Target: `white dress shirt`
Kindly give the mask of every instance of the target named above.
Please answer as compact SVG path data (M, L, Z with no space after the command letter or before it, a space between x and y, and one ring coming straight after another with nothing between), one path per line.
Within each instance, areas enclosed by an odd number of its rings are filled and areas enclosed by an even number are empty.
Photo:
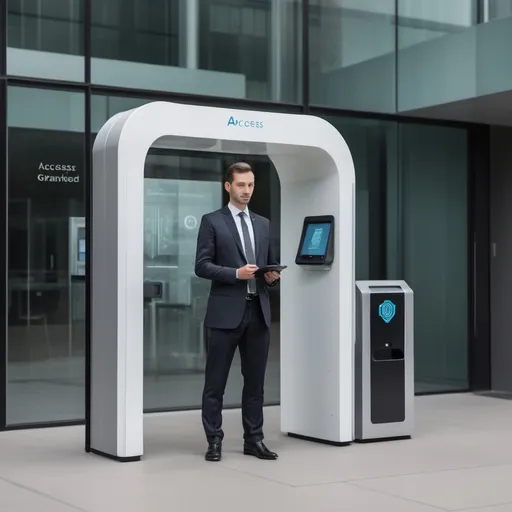
M232 203L228 203L228 207L233 217L235 224L237 228L244 252L245 254L245 243L242 228L242 222L239 214L243 211L235 207ZM247 207L244 211L246 214L244 218L248 227L249 235L251 242L254 254L256 255L254 236L254 232L249 210ZM235 274L238 280L238 268Z

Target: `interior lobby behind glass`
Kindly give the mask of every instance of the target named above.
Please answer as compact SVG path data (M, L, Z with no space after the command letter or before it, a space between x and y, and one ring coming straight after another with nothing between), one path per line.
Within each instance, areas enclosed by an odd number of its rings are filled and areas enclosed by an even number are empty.
M84 350L85 330L85 235L83 153L84 98L81 94L14 88L9 88L9 258L9 344L7 417L9 424L84 419L85 368ZM194 275L197 232L201 216L226 204L227 196L223 190L224 173L236 155L163 151L153 149L147 156L145 172L144 278L161 282L164 290L162 299L144 303L144 410L200 407L205 365L205 337L202 323L210 284ZM276 171L266 157L246 157L253 166L257 179L256 190L250 208L272 220L272 244L279 255L280 187ZM272 290L273 325L266 383L266 403L279 403L279 287ZM225 406L239 406L242 386L239 358L235 357L225 396ZM49 115L52 111L59 112L61 116Z
M71 233L73 225L84 235L85 223L76 225L74 219L84 219L85 170L84 165L84 149L85 99L83 93L8 87L8 130L9 149L8 172L9 195L8 210L8 355L7 378L7 424L83 419L84 415L85 374L84 369L85 331L85 275L77 275L75 262L84 262L85 252L79 248L79 237L73 245Z
M144 410L200 407L206 358L206 333L203 322L211 282L196 277L194 271L198 229L203 215L225 206L228 199L223 189L223 181L227 167L239 157L229 155L192 152L188 153L153 149L145 161L144 280L161 283L163 297L145 302L144 317ZM255 193L249 206L253 211L271 219L274 248L279 255L279 213L280 191L277 173L267 158L245 156L254 168L256 179ZM278 287L271 290L271 303L273 319L265 391L265 403L278 403L280 398L279 371L279 291ZM238 406L241 400L242 380L240 361L237 354L233 362L224 398L224 406Z

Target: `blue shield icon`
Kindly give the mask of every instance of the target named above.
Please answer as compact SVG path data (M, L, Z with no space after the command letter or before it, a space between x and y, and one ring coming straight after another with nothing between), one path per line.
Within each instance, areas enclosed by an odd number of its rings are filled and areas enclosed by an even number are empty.
M390 300L386 300L380 304L379 309L379 315L383 320L386 323L390 323L391 321L394 317L396 312L396 308L395 304L391 301Z

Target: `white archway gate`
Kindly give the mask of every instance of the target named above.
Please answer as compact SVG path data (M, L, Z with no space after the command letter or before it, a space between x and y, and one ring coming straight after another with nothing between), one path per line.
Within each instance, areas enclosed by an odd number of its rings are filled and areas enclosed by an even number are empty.
M143 272L144 164L149 148L154 147L268 156L276 167L281 183L281 263L288 265L281 282L281 427L282 432L336 444L350 443L353 438L354 251L354 218L355 184L354 168L349 149L338 131L326 121L316 117L155 102L114 116L101 129L94 144L90 312L91 331L90 416L88 423L90 443L88 450L121 460L137 460L143 455ZM294 264L304 216L331 215L335 217L335 260L328 272L311 272Z

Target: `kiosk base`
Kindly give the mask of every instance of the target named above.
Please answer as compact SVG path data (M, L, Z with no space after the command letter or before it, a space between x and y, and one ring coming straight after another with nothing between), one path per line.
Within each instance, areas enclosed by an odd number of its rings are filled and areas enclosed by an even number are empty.
M116 456L97 450L91 448L89 451L94 454L97 455L119 462L137 462L141 460L141 456L125 457L120 457Z
M338 442L321 439L292 433L290 433L286 434L290 437L302 440L313 442L335 446L340 447L347 446L351 444L350 442Z
M376 443L380 442L391 441L408 440L412 438L410 435L405 435L403 436L397 436L391 437L377 438L363 439L359 440L355 439L353 443L363 444Z
M354 440L358 442L377 442L410 439L414 428L414 294L410 287L403 281L383 280L385 281L356 281L356 337L354 362L355 370L354 403Z

